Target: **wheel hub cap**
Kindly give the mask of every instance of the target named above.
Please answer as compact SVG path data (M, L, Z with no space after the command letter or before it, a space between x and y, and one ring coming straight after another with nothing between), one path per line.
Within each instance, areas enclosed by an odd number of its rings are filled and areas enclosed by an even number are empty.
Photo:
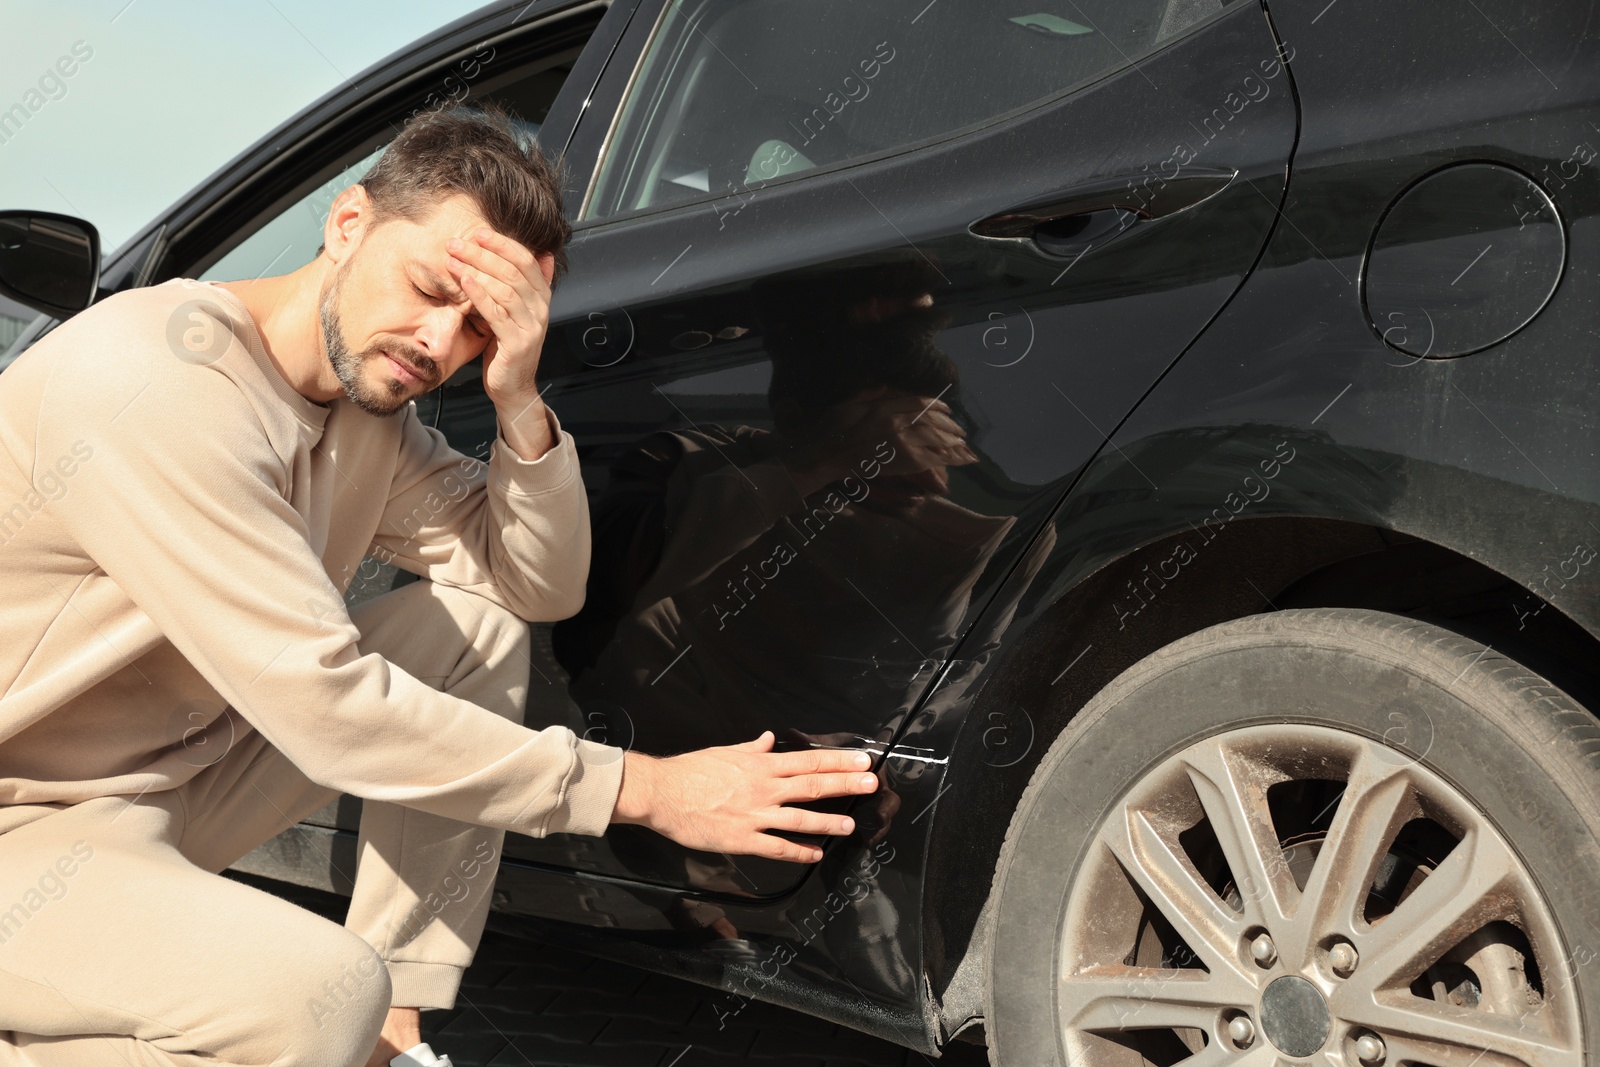
M1263 1029L1274 1046L1287 1055L1294 1057L1309 1056L1323 1047L1330 1029L1330 1014L1326 1001L1320 992L1311 982L1296 976L1284 976L1269 984L1261 999L1260 1014Z

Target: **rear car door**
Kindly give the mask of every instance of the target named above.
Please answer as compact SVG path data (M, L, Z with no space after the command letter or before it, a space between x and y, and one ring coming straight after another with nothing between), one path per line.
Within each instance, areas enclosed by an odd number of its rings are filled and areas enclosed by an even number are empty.
M1227 302L1256 260L1276 216L1297 121L1275 37L1259 5L1201 0L886 0L868 5L844 0L646 0L635 14L567 150L576 211L570 273L557 288L541 370L548 400L577 439L594 520L594 553L585 608L550 632L530 699L529 725L561 720L595 739L660 753L748 740L771 728L786 744L889 747L941 671L977 660L960 642L1005 575L1023 559L1052 507L1145 392ZM804 866L692 853L634 826L596 838L508 839L507 858L747 900L784 894L807 874ZM493 435L493 413L479 390L447 390L442 425L460 448ZM938 426L950 452L908 449L921 419ZM915 770L906 749L885 768Z

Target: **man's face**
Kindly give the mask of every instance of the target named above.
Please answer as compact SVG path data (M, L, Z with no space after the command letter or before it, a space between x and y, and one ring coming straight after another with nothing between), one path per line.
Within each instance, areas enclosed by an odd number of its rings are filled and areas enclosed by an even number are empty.
M491 330L449 272L446 242L454 236L466 240L475 229L488 225L467 196L457 195L441 202L419 224L399 217L368 228L322 289L319 308L325 350L337 378L352 402L372 415L389 416L401 411L407 402L439 386L462 365L482 354L492 337Z

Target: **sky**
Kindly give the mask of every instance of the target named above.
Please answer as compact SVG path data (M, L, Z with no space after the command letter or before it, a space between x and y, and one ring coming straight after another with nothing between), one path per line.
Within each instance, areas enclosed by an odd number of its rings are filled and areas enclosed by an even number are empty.
M22 126L0 125L0 208L54 211L87 219L100 230L103 250L110 253L166 207L285 119L388 54L484 5L482 0L97 0L0 0L0 117L18 103L30 111Z

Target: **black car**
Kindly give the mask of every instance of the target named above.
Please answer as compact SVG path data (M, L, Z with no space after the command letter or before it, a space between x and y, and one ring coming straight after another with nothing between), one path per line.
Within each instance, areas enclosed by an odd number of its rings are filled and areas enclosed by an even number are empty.
M540 377L582 456L595 536L587 600L575 618L537 626L527 724L564 723L594 739L662 754L776 731L788 746L863 747L877 755L885 790L855 804L858 829L814 866L695 853L632 825L591 837L507 838L493 923L718 987L717 1018L731 1026L752 998L796 1007L928 1053L980 1033L997 1065L1325 1062L1578 1067L1600 1047L1600 468L1600 6L1585 2L1294 0L523 0L493 4L357 76L242 154L106 259L98 295L178 277L223 280L286 272L314 256L328 202L362 173L408 113L447 99L504 103L566 168L572 272L558 285ZM12 214L0 232L6 294L60 317L87 305L98 242L85 222ZM248 858L247 869L349 892L359 803L349 797ZM497 424L473 363L417 404L461 452L485 456ZM368 559L351 601L413 578ZM943 450L907 446L923 417L961 427ZM47 314L17 340L13 356L54 322Z

